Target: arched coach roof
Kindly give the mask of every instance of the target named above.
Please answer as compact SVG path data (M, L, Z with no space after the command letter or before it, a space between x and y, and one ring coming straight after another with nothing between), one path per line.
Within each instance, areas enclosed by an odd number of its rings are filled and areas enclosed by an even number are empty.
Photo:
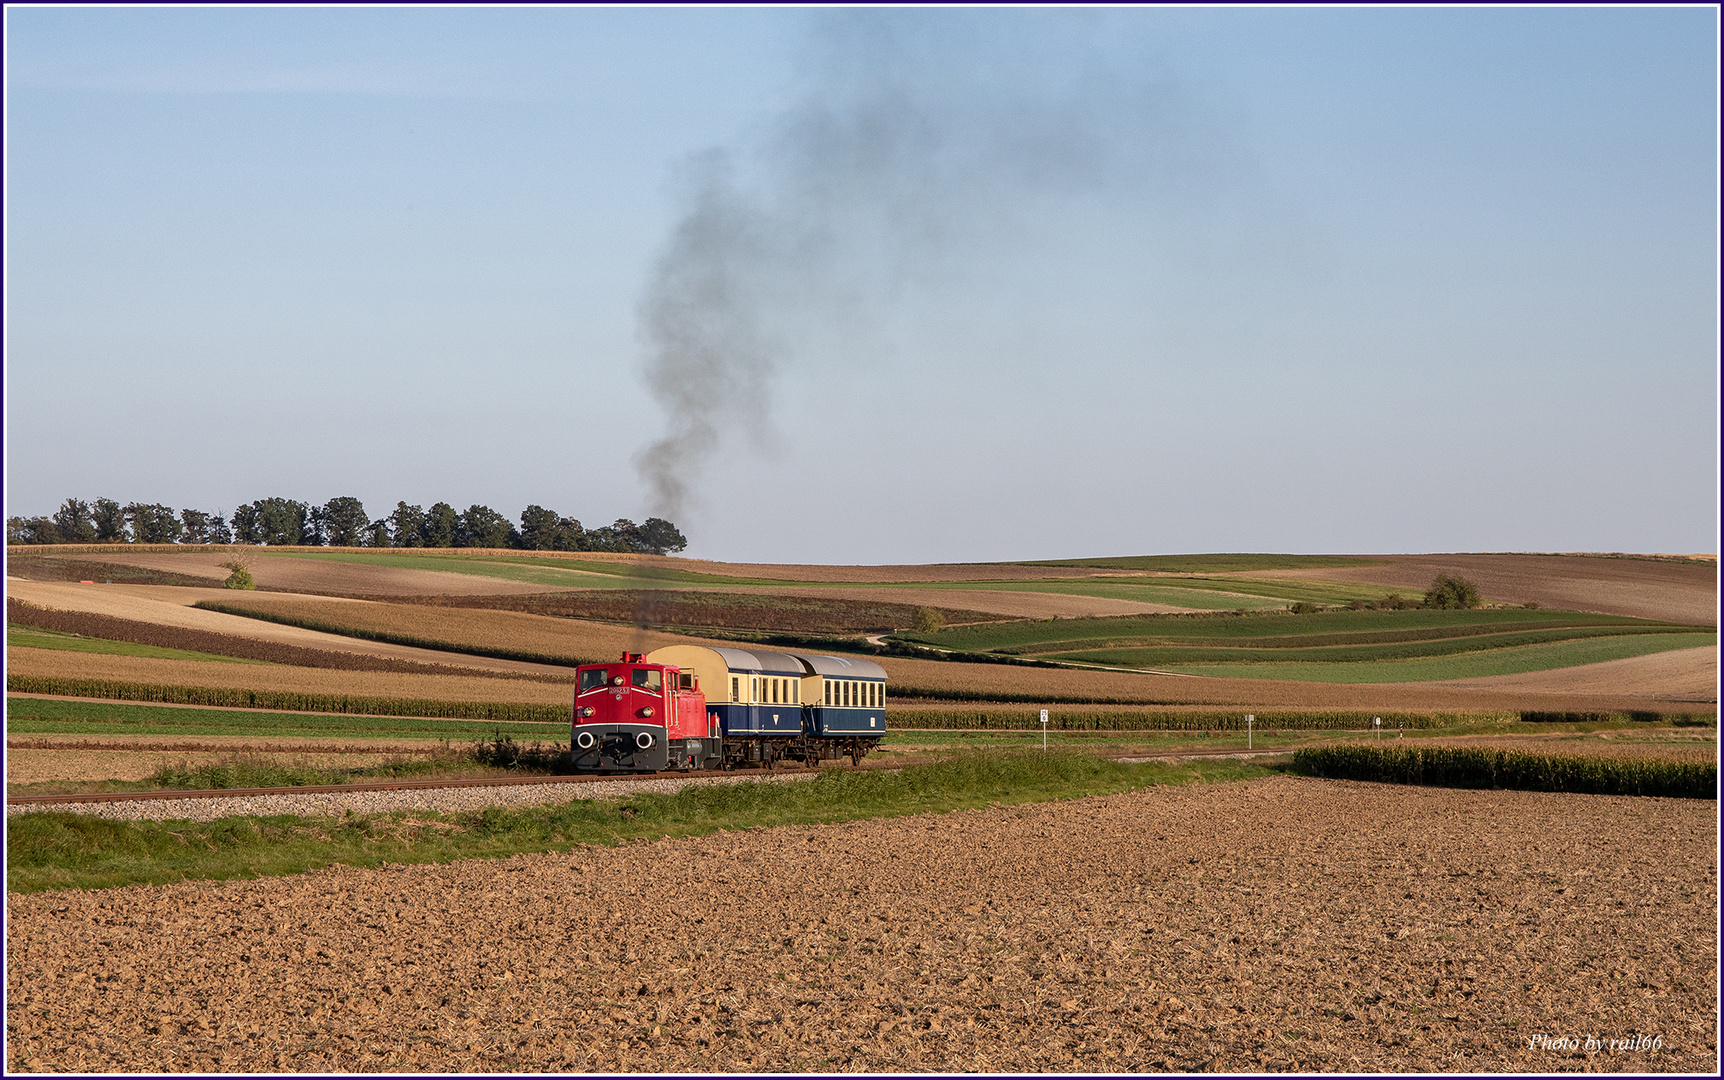
M813 673L832 678L886 680L886 671L877 664L865 659L806 654L789 654L806 665Z
M805 674L804 668L792 655L774 652L761 652L715 647L711 650L721 656L730 670L736 672L770 673L800 676Z

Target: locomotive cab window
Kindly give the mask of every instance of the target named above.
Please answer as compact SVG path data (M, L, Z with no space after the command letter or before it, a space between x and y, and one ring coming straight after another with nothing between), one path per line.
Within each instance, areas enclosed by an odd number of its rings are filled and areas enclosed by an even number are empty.
M662 693L662 672L658 669L634 669L631 675L631 679L633 687L642 688L653 694Z
M682 672L677 675L678 683L678 688L684 690L693 690L697 688L696 677L692 672Z
M586 693L592 690L601 689L605 686L608 679L608 669L589 669L580 672L578 693Z

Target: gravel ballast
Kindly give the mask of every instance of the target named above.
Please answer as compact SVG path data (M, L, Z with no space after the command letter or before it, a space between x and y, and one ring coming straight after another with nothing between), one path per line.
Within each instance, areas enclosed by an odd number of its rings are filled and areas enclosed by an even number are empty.
M826 826L787 827L458 864L330 870L279 879L10 896L7 944L7 1071L973 1071L1714 1072L1717 1065L1717 806L1709 801L1407 788L1281 776L1243 783L1142 790L1117 796Z

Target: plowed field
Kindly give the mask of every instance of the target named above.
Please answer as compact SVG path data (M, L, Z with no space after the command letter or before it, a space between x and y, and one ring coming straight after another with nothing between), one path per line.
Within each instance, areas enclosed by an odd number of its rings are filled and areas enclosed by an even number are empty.
M147 1071L1342 1071L1713 1071L1717 1064L1717 809L1711 802L1421 789L1278 778L1242 784L1142 791L1101 799L818 827L794 827L486 862L327 872L252 882L27 895L9 899L6 1070Z

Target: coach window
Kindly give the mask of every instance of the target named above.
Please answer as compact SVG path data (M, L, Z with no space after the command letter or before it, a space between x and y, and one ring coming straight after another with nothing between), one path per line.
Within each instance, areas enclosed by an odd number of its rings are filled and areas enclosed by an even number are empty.
M739 677L732 677L730 681L730 698L731 702L740 702L740 696Z
M759 699L759 677L751 677L750 698L750 702L757 702Z
M791 684L792 693L791 694L791 704L800 704L799 681L793 680Z

